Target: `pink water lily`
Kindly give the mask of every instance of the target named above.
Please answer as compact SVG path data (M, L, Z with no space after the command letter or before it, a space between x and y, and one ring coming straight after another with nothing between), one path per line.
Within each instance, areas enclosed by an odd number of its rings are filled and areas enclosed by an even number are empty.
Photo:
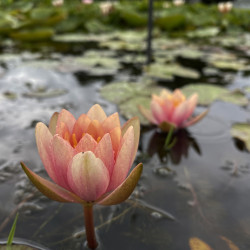
M22 165L27 175L38 189L51 199L60 201L81 203L92 202L106 205L110 205L119 203L130 195L134 188L139 178L142 168L141 163L133 170L127 179L126 178L136 155L138 145L140 125L138 118L132 118L121 127L118 112L107 117L102 108L96 104L89 110L87 114L83 114L76 120L72 114L67 110L63 110L59 113L55 113L50 120L49 128L44 124L40 122L36 125L36 141L40 157L48 174L54 183L48 181L38 176L26 167Z
M139 106L139 109L144 116L152 123L158 126L164 131L168 131L172 127L176 129L180 128L184 128L196 123L200 120L207 114L208 110L205 111L198 116L194 117L192 115L197 104L198 96L196 93L191 96L187 99L179 89L177 89L172 93L165 89L161 91L160 96L153 94L151 102L150 110L148 110L142 106Z
M44 124L40 122L36 125L36 141L40 157L47 172L53 182L51 182L37 175L22 163L23 169L29 178L38 189L50 199L62 202L70 202L82 204L84 208L86 233L90 248L94 249L97 245L95 239L92 217L92 206L97 203L103 205L112 205L120 203L127 199L134 189L140 177L142 170L142 164L138 164L127 177L134 160L137 151L139 139L140 127L138 118L133 118L128 121L121 127L118 112L107 117L102 108L96 104L90 108L87 114L83 114L76 120L72 114L68 111L63 109L60 113L54 113L51 119L48 127Z

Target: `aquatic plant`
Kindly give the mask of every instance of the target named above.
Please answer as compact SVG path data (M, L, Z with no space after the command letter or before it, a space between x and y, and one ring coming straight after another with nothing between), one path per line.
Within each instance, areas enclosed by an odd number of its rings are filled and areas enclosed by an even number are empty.
M127 199L134 189L140 177L142 170L142 164L138 164L126 179L136 154L139 140L140 126L138 118L133 118L128 121L121 127L118 112L107 117L100 105L96 104L90 108L87 114L83 114L76 120L72 114L68 111L63 109L60 113L56 113L52 116L48 127L44 124L40 122L36 125L36 140L38 151L45 168L53 183L37 175L22 163L21 164L24 171L32 182L44 195L53 200L61 202L69 202L78 203L83 206L85 219L85 226L88 245L91 249L95 249L98 245L95 236L93 217L93 205L97 204L106 205L112 205L120 203Z
M197 104L198 95L195 93L187 99L183 93L178 89L177 89L172 93L165 89L161 91L160 96L153 94L152 97L150 106L150 110L148 110L139 104L139 109L142 114L152 123L158 126L164 131L169 131L171 127L175 129L187 127L197 122L203 118L207 113L207 111L205 111L199 115L195 117L192 116L194 110Z

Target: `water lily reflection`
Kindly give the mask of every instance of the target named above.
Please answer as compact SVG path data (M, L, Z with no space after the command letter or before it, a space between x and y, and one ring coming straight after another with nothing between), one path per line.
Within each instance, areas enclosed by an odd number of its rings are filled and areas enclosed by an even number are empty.
M200 155L201 153L200 148L198 144L195 139L190 135L188 131L184 130L180 130L176 132L173 135L172 139L175 139L176 141L172 148L167 150L165 146L164 148L166 137L167 137L167 133L161 133L157 131L154 133L150 139L147 149L147 153L151 156L155 154L157 154L162 162L167 162L169 158L173 164L179 164L183 156L188 157L189 148L191 147Z

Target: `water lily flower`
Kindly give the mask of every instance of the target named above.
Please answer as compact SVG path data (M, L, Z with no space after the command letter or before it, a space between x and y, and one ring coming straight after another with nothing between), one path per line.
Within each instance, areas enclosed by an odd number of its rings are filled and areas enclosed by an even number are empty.
M178 6L184 5L185 4L185 0L173 0L173 5Z
M92 4L93 2L93 0L82 0L82 3L85 4Z
M53 0L52 3L53 6L62 6L64 4L64 0Z
M231 10L233 7L233 3L229 1L227 2L222 2L218 3L218 8L219 12L223 13L227 13L227 12L231 11Z
M114 3L110 2L111 1L108 1L104 2L100 3L100 4L99 6L103 15L109 15L114 9Z
M207 114L208 110L205 111L199 115L195 117L192 116L194 110L197 104L198 96L195 92L188 100L178 88L172 93L165 89L161 91L160 96L153 94L152 97L151 104L150 108L152 109L148 110L139 104L139 109L142 114L152 123L158 126L164 131L169 131L170 128L173 127L176 129L180 128L184 128L189 126L197 122L203 118Z
M139 140L140 126L138 118L133 118L128 121L121 127L118 112L107 117L100 105L96 104L90 108L87 114L83 114L76 120L70 112L64 109L60 113L56 113L52 116L48 127L44 124L40 122L36 125L36 130L35 134L39 155L48 174L53 181L53 183L39 176L21 163L24 171L32 182L44 195L53 200L61 202L70 202L82 204L84 208L86 233L89 247L93 249L97 246L94 231L92 217L92 208L94 204L108 205L112 205L120 203L127 199L134 189L140 177L142 170L142 164L138 164L128 175L136 154Z

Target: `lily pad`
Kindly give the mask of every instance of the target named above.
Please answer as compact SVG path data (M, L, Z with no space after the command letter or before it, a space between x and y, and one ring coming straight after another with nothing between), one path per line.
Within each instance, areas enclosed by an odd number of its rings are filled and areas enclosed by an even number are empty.
M175 76L193 79L197 79L201 76L200 75L197 71L191 69L185 68L177 64L162 64L155 63L145 68L146 75L157 79L170 80Z
M37 248L32 247L25 245L12 245L9 249L14 250L36 250ZM0 249L5 250L3 249L8 249L7 247L8 246L1 246L0 244Z
M49 28L40 28L42 29L26 30L19 31L13 32L9 35L14 39L25 41L37 41L46 40L50 39L53 35L54 33L53 29Z
M141 51L145 48L145 44L143 43L132 43L124 41L109 41L105 42L101 42L100 44L100 47L112 49L110 50L119 50L134 51L136 52Z
M132 83L122 82L120 83L114 83L104 86L101 90L101 95L106 99L117 104L122 114L128 119L134 116L138 116L142 124L148 124L148 122L141 114L138 109L138 104L142 105L148 109L151 99L151 95L154 93L159 94L162 89L159 87L152 84L144 83Z
M219 69L226 70L239 71L250 71L250 67L245 60L226 61L221 60L213 60L215 61L210 61L210 64L215 67Z
M250 124L248 123L238 123L233 125L230 131L232 136L244 142L248 151L250 151Z
M245 96L242 92L236 91L231 91L227 89L222 87L209 84L189 84L182 88L183 93L188 96L189 96L194 93L197 93L199 97L198 102L200 105L204 105L205 106L209 105L216 100L219 100L233 103L239 105L245 105L249 102Z
M131 118L136 116L139 117L140 121L141 124L145 125L149 124L149 122L138 110L138 106L141 105L149 110L151 98L147 97L140 96L137 98L131 98L130 100L119 105L120 113L127 119L131 119Z
M214 37L218 35L220 31L221 30L217 27L209 27L205 28L205 27L200 29L196 29L198 30L188 32L187 35L188 38L201 38Z

